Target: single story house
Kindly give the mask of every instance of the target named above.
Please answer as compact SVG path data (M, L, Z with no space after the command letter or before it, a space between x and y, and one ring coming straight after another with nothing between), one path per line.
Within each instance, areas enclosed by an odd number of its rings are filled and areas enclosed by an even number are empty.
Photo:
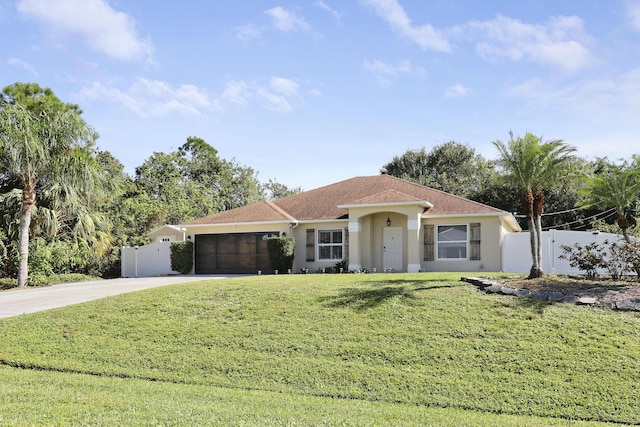
M387 175L357 177L276 200L267 200L208 216L177 226L165 226L151 233L155 240L173 241L186 239L194 242L194 274L200 274L272 272L268 259L266 239L273 236L294 236L296 244L293 272L314 271L334 267L341 262L350 270L410 272L429 271L500 271L502 267L501 247L506 233L522 231L511 213L437 190Z

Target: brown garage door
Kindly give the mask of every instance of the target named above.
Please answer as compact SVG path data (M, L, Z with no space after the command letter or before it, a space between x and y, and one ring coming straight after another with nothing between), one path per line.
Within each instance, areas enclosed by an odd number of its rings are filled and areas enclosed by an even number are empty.
M208 234L195 235L195 274L204 274L255 273L260 270L266 273L271 271L268 258L266 237L278 234L263 232L259 233Z

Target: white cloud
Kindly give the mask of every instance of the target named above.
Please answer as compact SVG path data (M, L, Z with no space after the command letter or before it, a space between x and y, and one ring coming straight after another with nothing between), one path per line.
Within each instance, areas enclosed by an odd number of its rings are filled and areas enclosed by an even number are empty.
M306 31L310 30L310 26L303 18L298 16L294 13L286 10L279 6L268 10L264 12L271 17L273 26L279 30L285 32L289 32Z
M640 90L640 67L623 74L607 78L582 80L572 85L564 87L556 87L539 79L532 79L513 87L508 91L508 95L523 99L526 103L525 108L532 110L542 110L552 114L554 110L571 113L583 118L584 122L606 121L631 119L635 122L640 114L640 98L636 97Z
M185 84L175 87L162 81L139 78L130 86L124 90L98 82L85 86L77 96L77 102L91 102L104 101L121 105L128 110L142 117L159 117L174 113L182 114L188 116L201 116L210 111L224 111L227 107L246 108L256 105L267 110L277 112L293 112L295 102L300 102L301 98L298 83L289 79L278 77L272 77L267 85L253 84L241 81L228 81L223 92L217 97L210 96L206 90L192 85Z
M376 76L378 83L383 86L389 86L392 82L392 78L402 75L414 75L421 76L426 74L426 71L421 67L415 67L408 61L402 61L396 65L388 64L378 60L372 61L372 62L365 60L364 69L372 73Z
M144 101L134 99L132 96L116 88L105 85L100 82L95 82L90 85L83 87L80 92L75 96L81 101L105 101L122 105L122 106L140 116L146 116L148 115L144 108Z
M263 107L268 110L281 113L287 113L293 111L293 107L286 96L277 94L270 91L265 88L258 88L257 93L258 98L261 99Z
M247 84L243 82L232 81L227 83L225 90L219 98L219 102L224 104L229 103L238 106L244 106L250 101L253 96L253 92Z
M278 77L272 77L268 85L249 84L245 82L237 81L233 81L228 83L224 91L217 101L220 108L224 109L225 106L230 104L236 107L245 107L250 105L255 102L265 109L271 111L283 113L292 112L294 108L293 102L301 99L298 83L290 79Z
M542 64L555 66L570 72L586 67L592 63L593 58L587 46L591 39L584 30L583 22L579 17L573 16L568 17L562 16L552 17L544 24L528 24L499 14L495 20L469 23L463 29L479 32L483 40L476 44L476 50L479 55L490 60L505 58L516 61L525 60Z
M290 79L276 77L272 77L271 80L270 85L273 90L281 94L290 98L294 98L299 96L299 85L294 81Z
M330 13L335 19L338 23L341 19L341 13L335 10L328 5L323 1L315 1L314 5Z
M138 60L149 59L153 52L153 47L150 41L142 39L138 36L135 26L135 21L130 15L113 9L106 0L57 0L53 2L49 0L19 0L17 6L19 12L44 24L50 32L51 37L57 37L80 36L88 47L93 50L121 60Z
M181 85L175 88L164 82L140 78L126 90L122 90L105 85L99 81L84 87L78 95L82 101L106 101L119 104L138 115L143 117L162 116L172 113L178 113L186 115L202 115L203 110L211 108L211 103L205 90L192 85Z
M635 29L640 30L640 1L628 1L626 5L626 9L627 15Z
M470 88L462 85L463 84L457 84L446 88L445 93L445 97L450 98L456 98L463 97L468 95L472 92Z
M7 63L10 65L18 66L28 71L32 74L36 76L38 75L38 73L36 69L32 65L21 60L17 58L12 58L7 59Z
M234 28L236 37L240 40L244 42L248 42L255 39L259 39L262 35L262 30L258 27L252 24L249 24Z
M366 4L372 6L376 12L376 14L386 21L391 27L394 30L418 45L423 50L432 50L446 52L451 50L449 43L441 32L429 24L425 24L421 26L414 26L405 11L396 0L361 0Z

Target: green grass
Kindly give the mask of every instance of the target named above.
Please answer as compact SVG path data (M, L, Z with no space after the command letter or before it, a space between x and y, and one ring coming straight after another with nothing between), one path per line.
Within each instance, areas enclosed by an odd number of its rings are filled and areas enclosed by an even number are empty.
M0 363L0 424L76 424L79 419L89 424L112 424L129 419L133 424L336 425L567 425L579 421L640 424L640 314L566 305L549 305L505 296L481 294L475 287L459 282L460 275L423 273L395 275L291 275L250 277L178 285L118 296L85 304L0 320Z

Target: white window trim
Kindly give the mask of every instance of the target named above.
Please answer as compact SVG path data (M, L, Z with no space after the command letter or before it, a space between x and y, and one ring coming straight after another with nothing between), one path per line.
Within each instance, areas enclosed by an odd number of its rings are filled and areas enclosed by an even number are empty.
M339 228L330 228L326 229L320 229L316 230L316 257L317 261L322 261L324 262L329 261L336 262L344 260L345 255L344 251L345 251L344 243L345 238L344 234L344 230ZM324 232L340 232L342 236L341 242L340 244L330 243L328 244L320 242L320 233ZM342 258L339 259L335 258L322 258L320 248L327 246L332 247L341 246Z
M438 261L452 261L450 262L469 261L470 251L470 241L469 224L457 223L459 224L442 224L436 225L435 230L435 260ZM444 242L440 242L439 237L439 227L451 227L453 226L465 226L466 230L466 241L465 239L466 248L465 252L467 257L461 258L440 258L440 248L439 244ZM450 241L447 243L455 243L462 242L462 240L458 241Z

